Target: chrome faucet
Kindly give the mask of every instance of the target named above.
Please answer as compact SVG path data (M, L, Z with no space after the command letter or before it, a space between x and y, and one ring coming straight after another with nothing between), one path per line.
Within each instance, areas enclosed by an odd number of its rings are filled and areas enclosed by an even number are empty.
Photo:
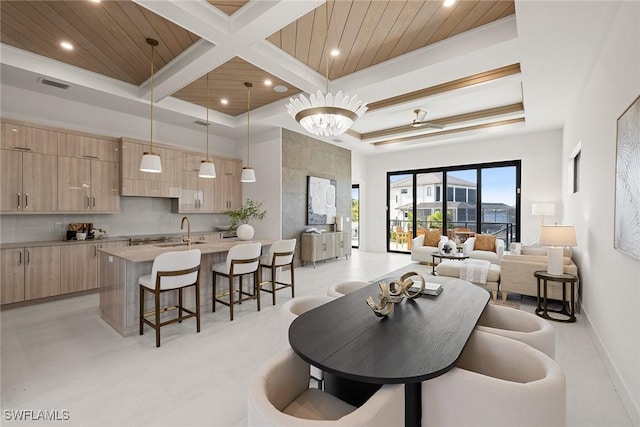
M187 237L182 240L187 243L188 248L190 249L191 245L191 226L189 218L186 216L184 216L181 221L181 230L183 229L185 220L186 220L188 226Z

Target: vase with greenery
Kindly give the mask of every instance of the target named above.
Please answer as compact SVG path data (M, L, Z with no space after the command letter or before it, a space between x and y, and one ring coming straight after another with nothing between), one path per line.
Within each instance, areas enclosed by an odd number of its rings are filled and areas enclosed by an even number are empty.
M251 199L246 199L245 203L239 208L224 212L225 215L229 216L231 223L231 229L236 231L238 237L243 240L251 240L254 233L253 227L247 223L252 220L263 220L267 212L263 207L263 202L257 202Z

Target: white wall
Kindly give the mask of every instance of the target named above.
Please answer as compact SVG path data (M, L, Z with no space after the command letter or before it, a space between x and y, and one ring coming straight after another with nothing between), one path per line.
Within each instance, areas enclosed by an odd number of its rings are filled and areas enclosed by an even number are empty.
M250 151L251 165L254 169L256 174L256 183L243 183L243 199L251 198L256 201L263 201L267 214L262 221L252 221L251 224L254 228L256 237L266 239L280 239L282 232L282 153L281 128L271 131L252 136ZM244 166L247 160L243 157Z
M579 244L574 251L581 278L583 311L592 324L596 343L634 424L640 426L640 261L620 253L613 247L616 144L616 120L640 94L640 2L622 2L617 16L603 45L600 55L577 103L565 126L563 141L563 186L566 223L575 224ZM567 166L569 158L577 142L581 140L581 191L576 194L569 194L567 175L570 170Z
M521 241L530 242L537 241L539 218L531 216L531 203L535 202L560 201L562 196L560 185L562 164L561 157L561 141L562 135L560 130L553 130L492 139L462 142L453 144L439 145L408 151L386 153L367 157L367 186L363 190L363 211L362 215L364 228L361 233L361 248L369 251L382 252L386 250L386 195L387 181L386 172L435 167L493 162L512 160L522 160L521 181L522 194ZM553 216L544 221L555 221Z

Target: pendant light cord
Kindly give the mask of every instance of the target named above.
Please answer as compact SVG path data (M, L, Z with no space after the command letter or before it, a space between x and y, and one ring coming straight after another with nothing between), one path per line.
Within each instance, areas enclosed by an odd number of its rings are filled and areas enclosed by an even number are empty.
M153 117L154 95L154 56L155 46L159 45L155 39L147 38L146 41L151 47L151 79L150 102L150 153L153 154Z
M207 124L206 125L206 161L209 162L209 107L209 73L207 73L206 78L206 90L207 94L206 99L206 120Z
M329 62L330 54L328 45L329 39L329 7L328 0L325 4L325 16L326 36L326 40L325 42L327 51L326 54L326 62L325 66L326 76L326 90L325 94L329 94Z
M252 84L250 83L245 83L245 87L246 85L248 89L248 96L247 123L247 167L250 167L250 152L249 148L250 144L250 114L251 96L250 96Z

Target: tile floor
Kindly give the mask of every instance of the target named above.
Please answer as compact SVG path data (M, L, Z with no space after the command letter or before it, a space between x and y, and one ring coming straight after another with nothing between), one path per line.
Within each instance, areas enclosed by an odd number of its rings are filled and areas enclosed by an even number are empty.
M279 350L279 310L282 303L290 298L288 291L279 291L277 306L272 306L266 301L261 312L256 312L254 303L246 303L238 308L234 322L229 322L227 310L221 308L217 313L205 312L202 319L202 333L196 334L193 320L162 328L162 348L155 349L153 332L148 328L144 336L122 337L100 319L97 293L4 310L0 313L1 327L1 390L2 426L20 425L135 426L246 426L246 389L253 372L260 367L264 360ZM567 376L567 426L630 426L631 422L591 340L585 320L580 314L576 324L555 324L558 338L557 359ZM328 284L337 281L372 279L410 263L408 255L355 252L349 262L342 259L296 269L297 295L325 294ZM47 422L9 421L7 410L67 410L70 420ZM524 299L520 308L532 312L534 300Z

